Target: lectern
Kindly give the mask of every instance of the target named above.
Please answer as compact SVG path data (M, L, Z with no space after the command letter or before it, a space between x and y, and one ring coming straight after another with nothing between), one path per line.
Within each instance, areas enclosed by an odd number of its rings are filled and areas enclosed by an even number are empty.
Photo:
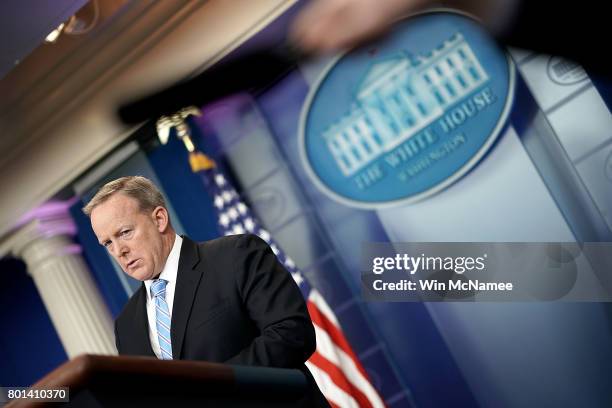
M69 387L69 402L62 403L27 400L13 400L6 408L52 406L97 408L102 407L290 407L310 406L307 400L307 381L305 375L297 369L286 369L228 365L204 362L175 360L165 361L149 357L81 355L62 365L38 381L33 387L49 389L60 387Z

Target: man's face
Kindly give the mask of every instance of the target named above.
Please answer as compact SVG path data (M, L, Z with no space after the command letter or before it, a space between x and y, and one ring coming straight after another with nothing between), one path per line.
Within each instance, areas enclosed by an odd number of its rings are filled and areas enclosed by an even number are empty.
M162 218L160 223L159 211L165 209L158 207L151 212L141 211L136 200L121 193L116 193L107 200L93 209L90 216L93 230L99 241L119 264L124 272L136 279L141 281L155 278L160 274L164 266L163 245L162 233L167 226Z

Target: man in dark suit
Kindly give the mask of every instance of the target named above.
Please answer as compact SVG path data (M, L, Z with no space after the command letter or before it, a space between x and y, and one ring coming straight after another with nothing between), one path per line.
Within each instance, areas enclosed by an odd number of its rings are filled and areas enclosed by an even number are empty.
M172 227L163 197L154 184L144 177L124 177L105 184L82 210L91 218L92 227L99 241L127 274L144 282L130 299L115 322L116 345L120 354L154 356L163 359L205 360L210 362L301 369L312 385L308 401L313 405L328 406L304 363L315 350L314 329L299 289L289 274L280 264L267 244L255 235L239 235L226 237L198 244L186 237L179 237Z

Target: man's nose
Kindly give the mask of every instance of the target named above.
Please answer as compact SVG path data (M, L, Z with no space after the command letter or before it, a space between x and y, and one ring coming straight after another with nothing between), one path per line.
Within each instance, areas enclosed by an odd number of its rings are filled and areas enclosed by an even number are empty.
M129 253L129 247L120 241L118 241L115 246L115 256L118 258L124 256Z

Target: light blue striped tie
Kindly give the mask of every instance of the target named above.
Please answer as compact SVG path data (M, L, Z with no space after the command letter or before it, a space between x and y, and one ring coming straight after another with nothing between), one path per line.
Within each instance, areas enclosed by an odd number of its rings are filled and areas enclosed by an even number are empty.
M168 304L165 299L166 287L167 281L161 279L153 280L151 287L151 293L154 299L156 308L156 324L158 339L161 351L161 359L168 360L172 359L171 335L170 333L171 321Z

